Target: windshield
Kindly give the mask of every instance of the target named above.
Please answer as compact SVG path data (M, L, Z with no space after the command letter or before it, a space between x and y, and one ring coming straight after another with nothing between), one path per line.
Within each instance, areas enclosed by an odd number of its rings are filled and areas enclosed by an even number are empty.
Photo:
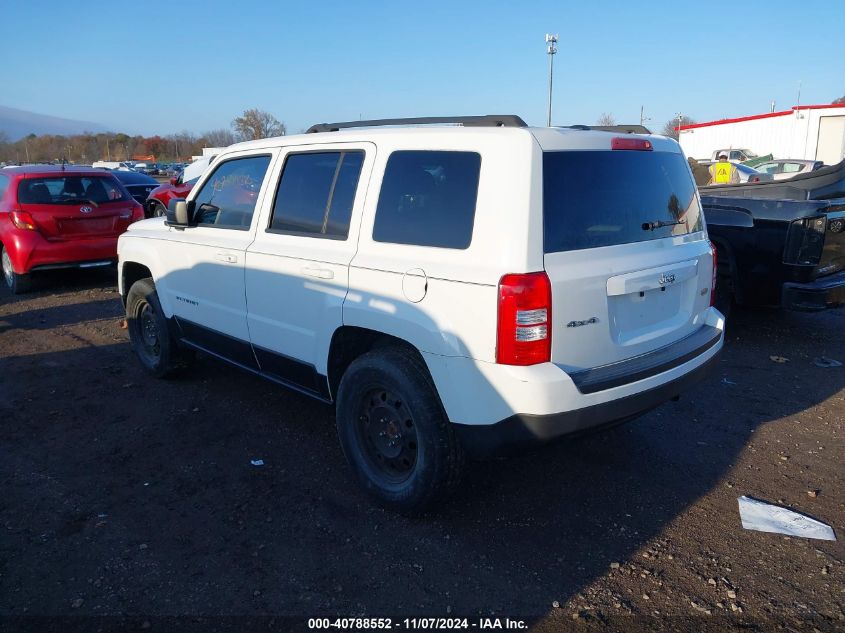
M129 199L124 190L112 176L59 176L55 177L25 178L20 182L18 190L18 201L22 204L71 204L87 202L97 204L124 201Z
M655 151L618 151L569 151L545 152L543 160L544 194L544 244L546 253L585 249L644 241L697 232L703 229L702 215L694 183L687 163L681 154Z

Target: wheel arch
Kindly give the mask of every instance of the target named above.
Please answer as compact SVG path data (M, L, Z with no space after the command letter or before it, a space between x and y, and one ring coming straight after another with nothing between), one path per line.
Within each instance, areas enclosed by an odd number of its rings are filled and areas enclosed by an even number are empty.
M125 307L128 293L133 284L139 280L144 278L153 277L152 271L145 265L134 261L121 262L120 282L121 280L121 299Z
M359 357L373 350L388 347L396 347L404 349L415 355L424 362L423 356L417 348L406 340L383 332L357 326L345 325L335 329L330 342L327 363L327 375L331 397L335 399L342 376L351 364Z

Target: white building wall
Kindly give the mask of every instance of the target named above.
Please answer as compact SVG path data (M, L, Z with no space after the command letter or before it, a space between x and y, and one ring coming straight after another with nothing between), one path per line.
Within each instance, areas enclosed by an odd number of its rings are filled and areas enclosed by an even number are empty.
M776 158L816 159L816 150L818 141L819 121L822 117L845 115L845 107L839 108L798 109L776 116L704 126L681 130L680 135L680 143L686 155L699 159L710 159L712 152L718 149L740 148L749 149L760 155L772 154Z

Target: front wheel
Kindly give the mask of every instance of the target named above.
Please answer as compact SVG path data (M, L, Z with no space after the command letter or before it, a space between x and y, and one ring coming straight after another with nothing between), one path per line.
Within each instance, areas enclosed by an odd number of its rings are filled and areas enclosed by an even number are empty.
M31 279L29 274L20 274L16 273L12 264L11 259L5 247L0 244L0 260L2 260L2 270L4 279L9 290L14 294L21 294L27 292L31 286Z
M152 205L152 210L151 217L166 217L166 210L165 206L161 203L156 201Z
M416 354L400 348L388 348L367 353L353 362L344 374L339 387L337 405L337 428L343 451L359 484L384 507L406 513L418 513L454 491L460 481L465 459L462 448L445 413L426 367Z
M171 375L176 368L178 352L177 342L171 334L161 308L152 278L145 278L137 281L132 285L127 295L126 306L127 325L131 346L145 369L154 376L161 378Z

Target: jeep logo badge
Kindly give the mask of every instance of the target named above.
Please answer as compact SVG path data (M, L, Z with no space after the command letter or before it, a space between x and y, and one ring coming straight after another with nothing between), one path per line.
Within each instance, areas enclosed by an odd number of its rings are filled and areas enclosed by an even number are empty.
M658 283L663 286L673 283L675 281L675 277L674 273L662 273L658 279Z
M85 214L90 213L94 210L91 206L81 206L80 208L80 212Z

